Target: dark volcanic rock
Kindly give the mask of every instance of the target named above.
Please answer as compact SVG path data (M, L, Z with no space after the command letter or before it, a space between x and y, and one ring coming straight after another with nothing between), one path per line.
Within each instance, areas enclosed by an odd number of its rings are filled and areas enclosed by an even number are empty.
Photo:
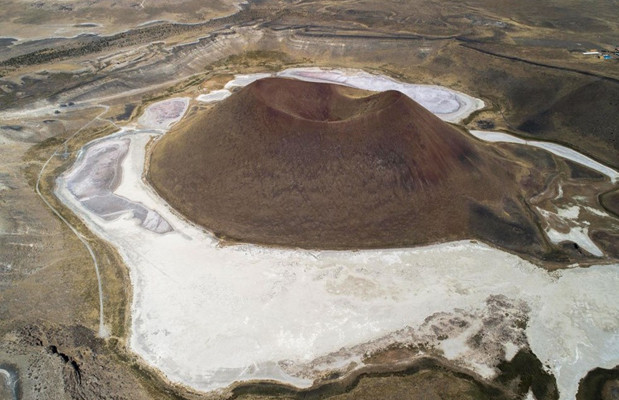
M152 152L149 178L156 190L174 207L190 219L206 227L222 237L257 243L315 248L350 248L406 246L453 239L478 238L533 254L543 252L540 232L524 209L517 181L521 168L499 157L490 146L483 145L442 121L400 92L389 91L376 94L329 84L311 83L279 78L270 78L255 82L166 135L156 145ZM510 230L495 238L496 231Z

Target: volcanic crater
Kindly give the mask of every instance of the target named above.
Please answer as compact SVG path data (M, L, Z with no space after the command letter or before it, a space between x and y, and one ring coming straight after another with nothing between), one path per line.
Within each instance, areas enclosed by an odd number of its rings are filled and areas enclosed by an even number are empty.
M482 143L444 122L402 93L395 91L376 93L331 84L307 82L282 78L266 78L248 85L211 108L199 112L161 138L152 149L148 178L155 190L173 207L190 220L205 227L223 239L271 245L328 249L400 247L469 238L475 238L538 257L548 251L542 233L533 220L524 199L539 188L531 168L508 158L491 145Z

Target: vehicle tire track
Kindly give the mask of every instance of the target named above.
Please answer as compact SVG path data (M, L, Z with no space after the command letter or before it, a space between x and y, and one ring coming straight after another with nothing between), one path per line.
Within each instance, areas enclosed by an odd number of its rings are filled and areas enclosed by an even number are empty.
M459 43L462 47L476 51L481 53L499 58L520 62L531 65L567 72L575 73L600 79L609 81L615 83L619 83L619 79L603 75L597 73L566 67L562 67L543 63L512 56L505 55L476 47L466 43ZM461 42L465 42L468 40L461 37L455 39Z
M43 174L47 166L54 157L58 155L59 150L64 148L69 141L103 115L108 111L109 107L104 105L98 105L95 107L104 107L103 111L76 131L66 139L62 143L54 153L49 157L43 165L37 177L35 188L37 194L51 211L73 232L82 243L89 253L93 263L97 279L99 300L99 324L98 335L103 338L110 335L104 323L103 294L100 270L96 256L87 238L80 233L68 220L64 218L58 210L44 197L40 189L40 182Z

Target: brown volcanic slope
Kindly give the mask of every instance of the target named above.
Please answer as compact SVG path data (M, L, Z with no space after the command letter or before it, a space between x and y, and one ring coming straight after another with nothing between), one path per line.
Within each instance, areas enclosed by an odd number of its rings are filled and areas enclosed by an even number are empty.
M529 172L502 158L491 147L479 143L445 123L400 92L391 91L374 94L333 85L269 77L251 84L163 137L152 150L149 178L154 187L176 210L224 238L257 243L312 248L355 248L408 246L454 239L479 238L507 248L539 256L546 251L542 236L520 200L522 191L518 179Z

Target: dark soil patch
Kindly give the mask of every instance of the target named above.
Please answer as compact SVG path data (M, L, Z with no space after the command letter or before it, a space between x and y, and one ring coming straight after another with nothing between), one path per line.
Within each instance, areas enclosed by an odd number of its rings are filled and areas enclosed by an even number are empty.
M502 372L495 380L505 385L512 385L518 388L516 392L525 397L530 389L537 400L555 400L559 398L555 377L544 371L543 366L539 359L529 350L520 350L510 362L504 361L497 368Z
M304 400L334 398L345 399L386 399L419 398L433 392L442 392L443 396L436 398L456 398L464 400L483 399L507 399L512 398L500 389L480 382L468 374L451 369L445 365L431 358L426 358L403 370L390 372L371 372L361 373L356 376L321 385L315 388L301 390L275 383L259 383L240 386L234 389L232 399L256 396L267 396L271 398L304 399ZM409 381L413 381L412 387L408 388L404 398L399 388L408 386ZM389 384L381 386L381 378L391 378ZM429 382L433 384L432 388L422 387ZM455 393L449 390L463 388ZM428 372L432 374L423 374Z
M599 197L601 205L608 211L612 213L619 218L619 189L614 191L608 192L603 194Z
M600 147L606 147L606 151L601 160L616 169L619 165L619 134L617 130L619 125L619 115L616 111L619 107L619 84L612 82L597 80L576 89L556 101L551 100L539 113L532 115L519 124L518 129L533 136L557 140L568 143L578 150L588 152L585 146ZM574 140L575 136L581 140Z
M570 178L575 179L588 179L601 180L605 178L605 176L596 171L586 167L580 164L572 162L568 160L564 160L565 164L569 167L570 173Z
M576 398L578 400L614 400L619 399L619 370L616 366L614 369L610 369L596 368L591 371L580 381L579 388Z

